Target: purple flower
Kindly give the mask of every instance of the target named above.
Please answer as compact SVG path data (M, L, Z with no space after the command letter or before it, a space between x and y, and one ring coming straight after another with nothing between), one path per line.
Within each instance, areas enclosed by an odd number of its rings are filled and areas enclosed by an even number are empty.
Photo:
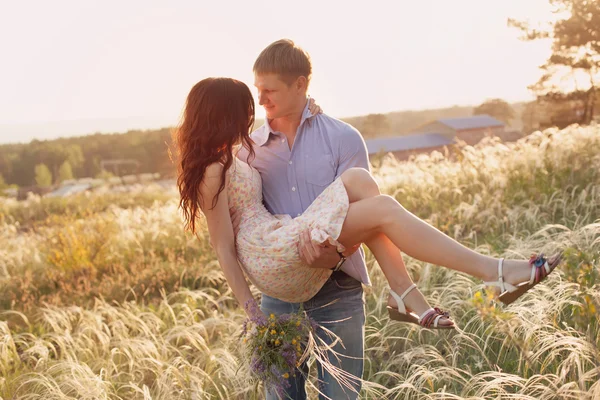
M259 313L255 314L254 313L250 320L254 323L259 326L266 326L268 322L266 318L263 314Z
M283 346L281 354L284 359L286 363L290 368L291 369L295 368L297 359L296 352L292 345L291 346L288 342Z
M266 371L266 367L260 356L257 356L255 352L255 356L252 357L251 366L252 371L258 375L262 375Z
M317 332L319 325L313 320L309 318L309 321L311 329L313 332Z
M285 389L290 386L288 379L297 372L296 365L298 361L300 348L305 348L307 336L318 329L318 324L307 315L303 310L293 313L274 316L268 318L263 314L255 300L247 301L245 306L249 317L243 325L243 333L251 339L247 348L247 358L250 362L250 370L253 377L261 381L270 392L285 396Z
M244 307L247 312L250 316L249 320L257 325L267 325L267 320L263 313L262 313L258 304L254 299L249 299L246 303Z
M286 324L287 323L292 319L292 315L288 314L280 314L278 318L278 323L282 324Z
M247 334L248 330L248 319L244 320L242 327L242 332L240 336L243 337Z
M285 389L291 386L288 380L283 377L283 372L278 370L274 364L270 370L271 375L273 380L270 386L275 389L280 396L285 394Z

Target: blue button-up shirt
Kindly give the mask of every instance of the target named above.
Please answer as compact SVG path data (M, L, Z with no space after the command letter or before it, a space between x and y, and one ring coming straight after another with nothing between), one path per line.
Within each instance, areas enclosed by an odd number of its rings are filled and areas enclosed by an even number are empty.
M272 130L267 119L264 125L250 135L254 142L255 158L248 160L248 151L242 148L237 155L241 160L248 161L261 174L263 198L266 208L273 214L288 214L293 218L301 215L318 196L338 177L348 168L355 167L369 168L368 156L365 143L359 132L348 124L324 114L312 115L308 109L307 101L291 150L286 137L283 133ZM346 260L342 268L344 272L367 285L371 285L364 259L364 253L361 249Z

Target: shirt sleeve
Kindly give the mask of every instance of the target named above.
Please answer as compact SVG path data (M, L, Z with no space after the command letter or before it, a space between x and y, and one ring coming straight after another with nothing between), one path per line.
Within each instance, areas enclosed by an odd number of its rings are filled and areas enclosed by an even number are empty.
M359 131L349 125L338 139L339 150L338 167L337 165L336 177L338 177L346 170L353 167L359 167L370 171L368 155L366 145Z
M368 154L365 142L358 130L353 127L348 125L347 127L338 138L339 154L336 178L349 168L356 167L364 168L370 172L370 168ZM365 255L362 247L347 259L342 268L343 271L368 286L372 286L365 263Z

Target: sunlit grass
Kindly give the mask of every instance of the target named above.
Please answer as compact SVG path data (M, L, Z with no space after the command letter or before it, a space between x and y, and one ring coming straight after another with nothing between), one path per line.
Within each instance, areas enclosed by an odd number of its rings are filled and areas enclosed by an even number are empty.
M469 246L487 254L526 258L533 252L566 249L564 264L543 283L510 307L499 306L478 280L406 257L408 269L430 302L450 311L459 327L458 332L437 332L388 321L386 310L386 281L367 253L373 286L366 289L367 314L364 398L415 399L600 399L600 331L598 317L600 299L600 126L538 132L514 144L507 145L490 140L480 146L452 149L449 159L438 153L401 164L389 158L379 161L374 172L385 192L393 195L408 209ZM262 399L262 388L248 385L249 374L240 358L239 333L244 313L237 307L209 244L205 228L195 237L183 232L176 197L158 192L145 192L139 195L94 195L52 200L33 198L25 202L0 201L0 310L0 388L2 399Z

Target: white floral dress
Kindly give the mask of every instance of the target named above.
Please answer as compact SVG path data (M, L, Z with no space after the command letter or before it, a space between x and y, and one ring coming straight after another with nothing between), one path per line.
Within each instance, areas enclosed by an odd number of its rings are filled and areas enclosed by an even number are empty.
M318 292L331 274L331 270L309 267L301 262L298 250L299 236L302 231L309 228L312 242L321 243L328 242L337 247L339 251L344 251L344 247L336 240L340 235L349 205L347 193L342 181L338 178L318 196L303 214L293 219L288 215L272 215L262 204L262 181L258 171L234 156L234 162L227 172L229 206L237 210L241 210L241 219L239 231L236 237L236 246L239 261L251 282L264 294L289 302L297 303L309 300Z

